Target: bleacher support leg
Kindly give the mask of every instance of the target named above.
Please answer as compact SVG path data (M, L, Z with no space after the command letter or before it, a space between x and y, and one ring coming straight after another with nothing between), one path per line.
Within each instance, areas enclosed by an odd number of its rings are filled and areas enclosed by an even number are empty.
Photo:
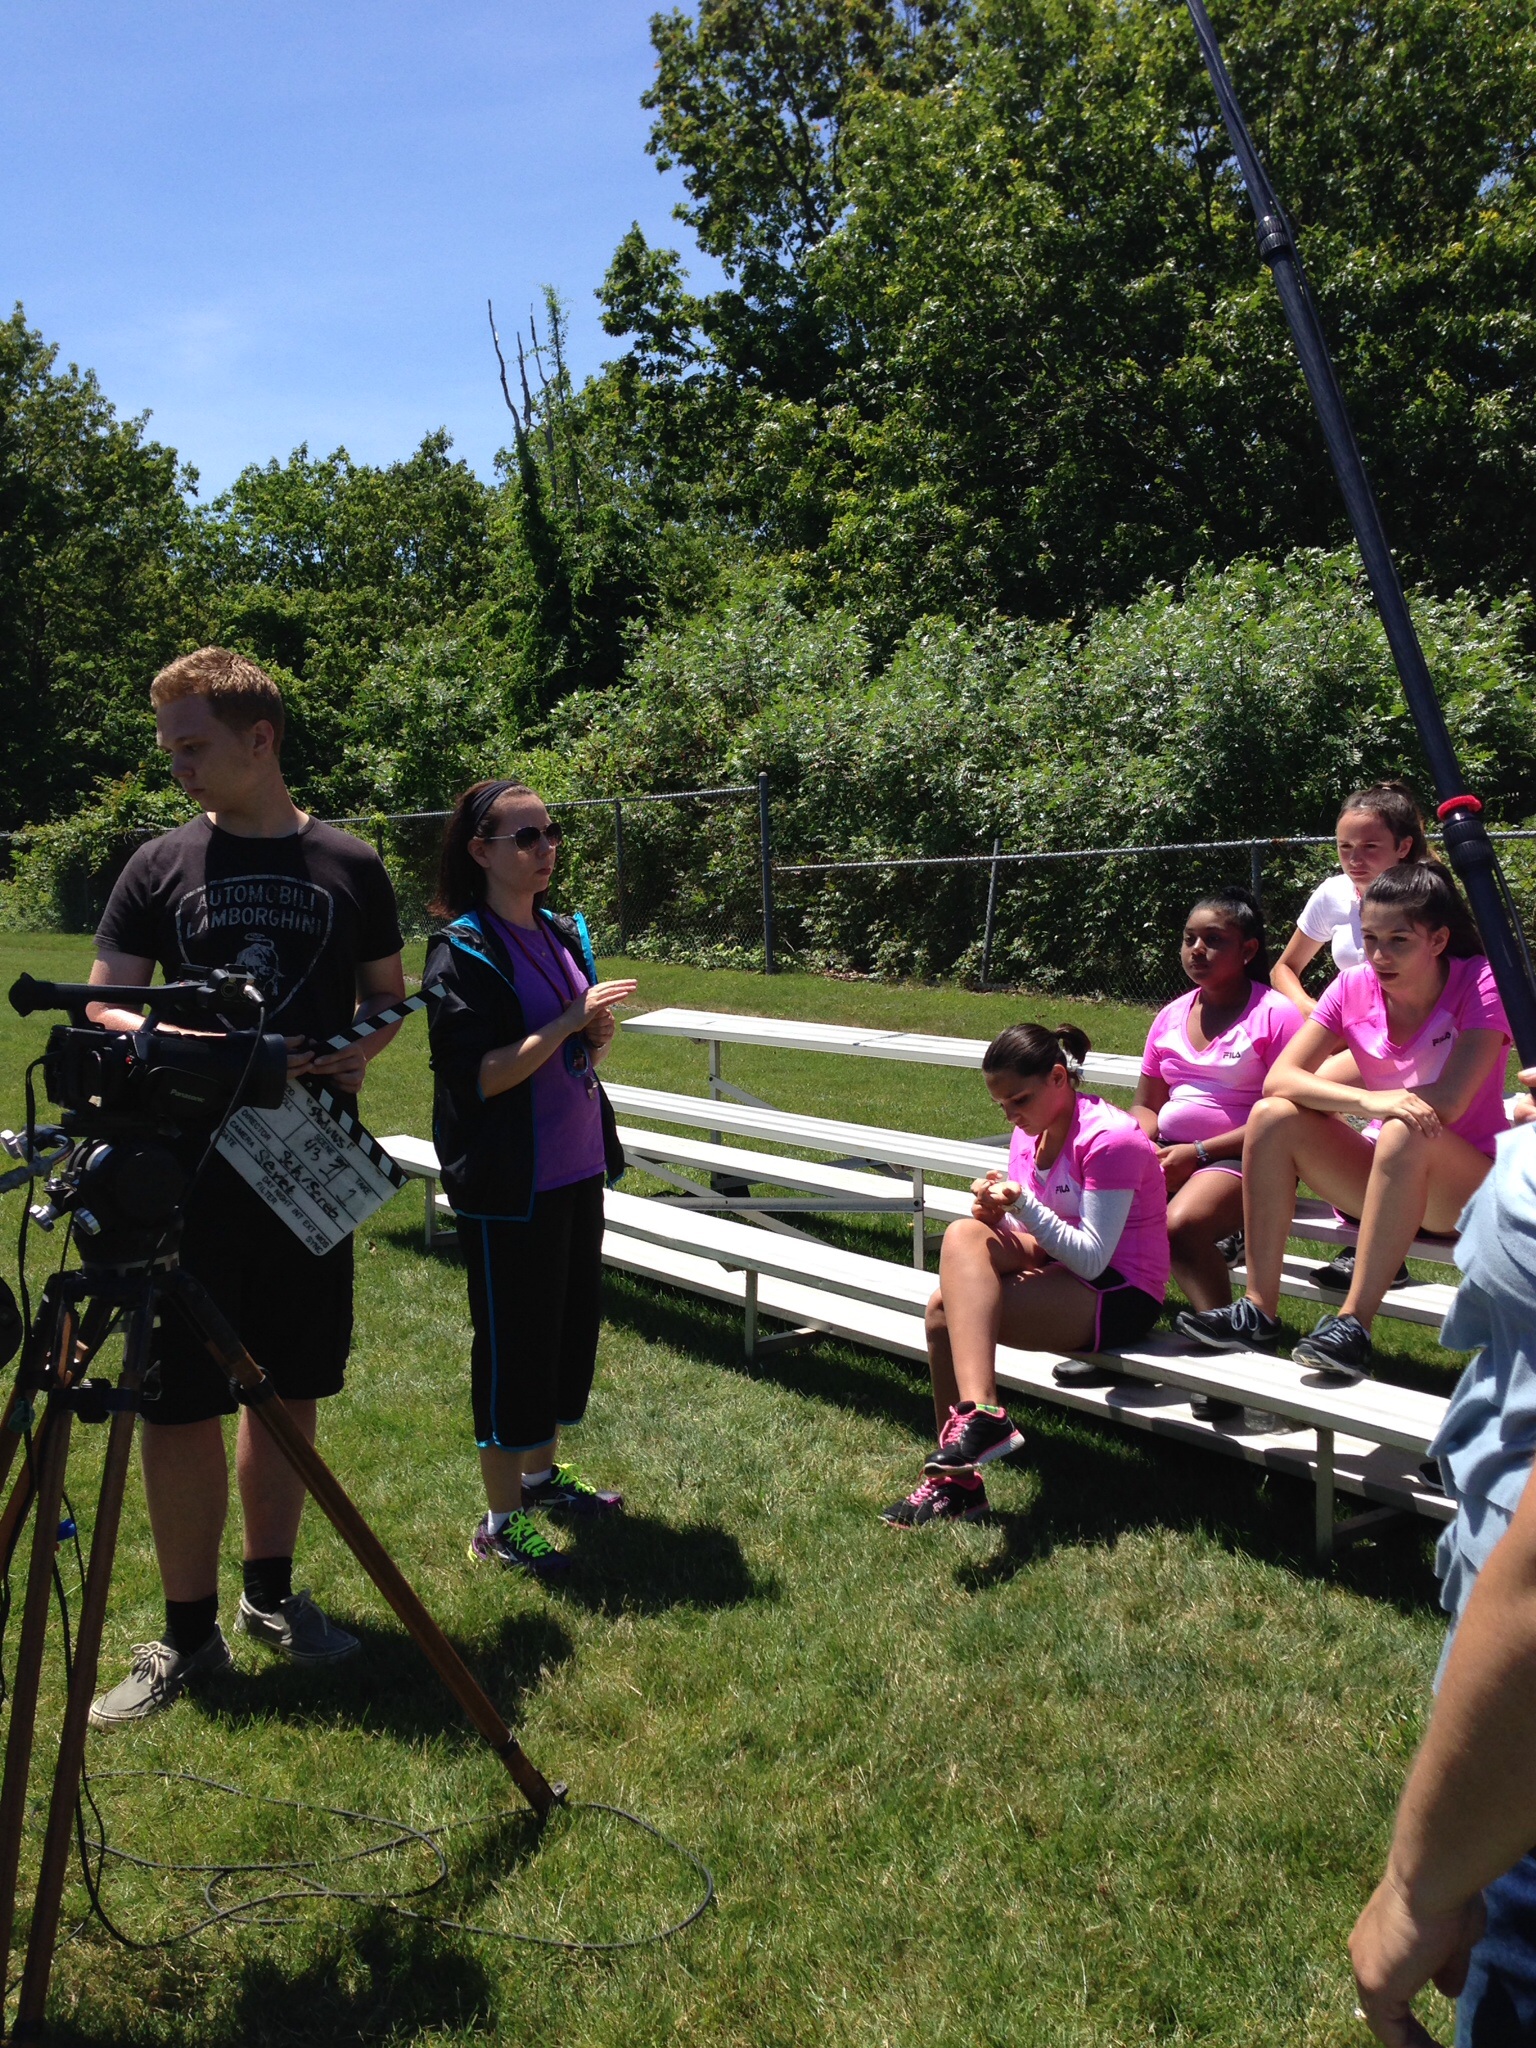
M1332 1429L1318 1428L1316 1434L1315 1553L1319 1565L1332 1561L1335 1535L1334 1433Z
M758 1272L749 1269L745 1273L745 1312L744 1343L745 1355L749 1361L756 1358L758 1347Z
M913 1206L913 1262L915 1270L922 1271L926 1270L926 1227L924 1203L925 1189L925 1176L922 1169L914 1168L912 1172Z

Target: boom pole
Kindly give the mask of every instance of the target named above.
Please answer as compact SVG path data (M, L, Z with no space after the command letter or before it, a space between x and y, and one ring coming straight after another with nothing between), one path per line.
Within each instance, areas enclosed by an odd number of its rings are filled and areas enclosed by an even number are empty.
M1185 1L1255 216L1259 251L1274 279L1410 711L1430 767L1448 855L1474 911L1522 1063L1536 1065L1536 974L1516 910L1483 820L1483 802L1467 788L1391 554L1380 512L1358 445L1291 226L1250 135L1203 0Z

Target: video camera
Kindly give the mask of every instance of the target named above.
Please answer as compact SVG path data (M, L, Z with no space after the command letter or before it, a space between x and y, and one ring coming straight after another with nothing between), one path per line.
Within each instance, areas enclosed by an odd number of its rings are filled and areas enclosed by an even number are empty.
M71 1214L88 1264L118 1267L144 1264L173 1250L182 1223L182 1208L206 1142L231 1110L244 1105L271 1108L281 1104L287 1083L287 1047L281 1034L260 1032L266 998L247 976L227 969L187 970L188 978L153 988L43 982L23 974L8 992L11 1005L22 1017L44 1009L65 1009L71 1022L54 1026L43 1052L43 1074L48 1097L64 1111L60 1126L35 1129L24 1142L7 1135L6 1149L23 1161L20 1178L47 1172L48 1203L32 1208L32 1217L44 1229ZM87 1005L120 1005L148 1011L142 1028L118 1031L87 1021ZM71 1147L62 1165L57 1140ZM183 1027L175 1032L156 1029L167 1022Z
M43 1070L47 1096L67 1113L64 1128L73 1135L140 1133L170 1137L215 1126L232 1105L278 1106L286 1086L287 1052L282 1036L237 1028L243 1022L260 1021L265 1006L261 991L245 975L214 968L192 978L152 988L42 982L23 974L8 992L11 1005L22 1017L47 1008L68 1010L72 1023L54 1026L45 1049ZM136 1031L112 1030L86 1021L86 1004L117 1004L148 1009L144 1026ZM165 1033L154 1028L161 1023L179 1023L185 1030Z

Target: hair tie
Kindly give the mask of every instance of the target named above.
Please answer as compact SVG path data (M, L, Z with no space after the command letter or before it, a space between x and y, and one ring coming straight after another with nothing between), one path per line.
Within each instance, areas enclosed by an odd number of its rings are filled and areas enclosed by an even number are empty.
M1063 1049L1062 1062L1070 1080L1075 1084L1081 1080L1083 1073L1083 1066L1081 1062Z

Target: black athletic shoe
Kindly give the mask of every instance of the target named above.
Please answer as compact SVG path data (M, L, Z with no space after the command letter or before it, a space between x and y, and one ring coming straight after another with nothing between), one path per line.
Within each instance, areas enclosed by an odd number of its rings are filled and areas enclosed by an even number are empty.
M1052 1376L1058 1384L1069 1387L1090 1387L1121 1383L1130 1377L1090 1360L1075 1359L1060 1361L1052 1366Z
M984 1484L979 1478L925 1476L913 1492L882 1512L880 1519L890 1527L917 1528L934 1521L949 1519L969 1522L981 1519L988 1513L988 1502Z
M1025 1438L1001 1408L990 1412L967 1401L951 1409L936 1451L925 1461L924 1472L943 1478L973 1472L977 1467L1021 1448Z
M1315 1284L1326 1291L1346 1294L1352 1284L1357 1256L1357 1246L1350 1245L1342 1248L1335 1257L1314 1274ZM1405 1261L1389 1285L1394 1288L1415 1284Z
M1207 1394L1194 1394L1190 1401L1191 1414L1197 1419L1212 1422L1241 1418L1244 1413L1243 1404L1225 1398Z
M1272 1351L1277 1348L1282 1332L1279 1320L1263 1313L1245 1296L1232 1304L1206 1311L1184 1310L1175 1317L1174 1327L1177 1332L1210 1350L1223 1351L1255 1350Z
M1298 1340L1292 1347L1292 1361L1310 1366L1329 1379L1342 1383L1354 1382L1366 1375L1372 1356L1371 1338L1364 1325L1352 1315L1329 1315L1322 1319L1311 1334Z
M1229 1267L1237 1265L1243 1261L1245 1250L1245 1236L1241 1229L1217 1241L1216 1248Z

